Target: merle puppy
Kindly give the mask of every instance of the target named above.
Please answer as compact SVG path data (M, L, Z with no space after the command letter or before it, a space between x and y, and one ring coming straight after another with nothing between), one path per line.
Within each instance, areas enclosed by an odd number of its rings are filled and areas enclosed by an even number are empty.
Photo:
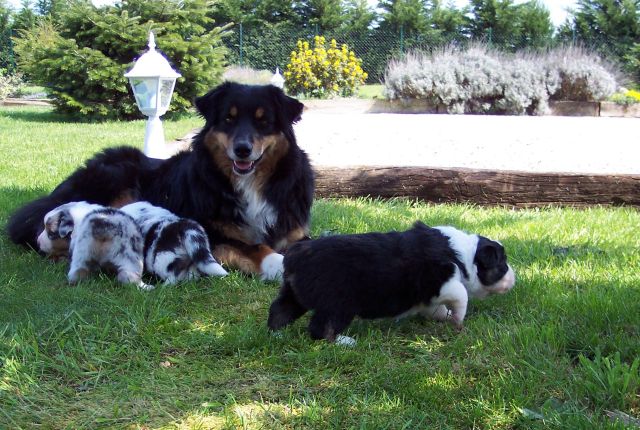
M277 330L291 323L308 311L313 311L308 329L312 338L351 344L356 341L345 336L339 336L356 316L367 319L404 316L417 313L439 320L449 319L461 330L469 297L482 298L490 294L506 293L514 286L515 276L501 244L482 236L468 234L452 227L430 228L418 221L411 230L400 232L376 233L331 236L298 243L289 250L284 259L284 277L279 295L270 307L268 326L271 330Z
M203 228L196 222L192 220L178 217L169 211L146 202L138 202L121 207L122 211L132 216L140 228L144 238L144 261L146 270L164 280L168 284L173 284L186 279L197 279L200 275L211 276L224 276L228 274L211 254L208 238Z
M111 272L115 272L118 280L123 283L131 283L144 290L150 290L154 287L146 284L142 281L143 267L143 239L139 229L132 217L117 209L104 207L100 207L85 214L81 219L77 219L71 237L69 250L71 261L68 277L69 283L74 284L86 278L93 272L100 269Z

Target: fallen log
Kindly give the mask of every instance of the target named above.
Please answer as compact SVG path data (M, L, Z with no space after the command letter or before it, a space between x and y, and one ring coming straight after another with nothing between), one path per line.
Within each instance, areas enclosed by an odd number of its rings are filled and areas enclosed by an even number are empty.
M316 167L316 197L357 197L366 196L386 198L399 197L409 197L431 202L466 202L484 205L495 205L521 207L532 207L550 205L575 206L602 205L621 205L640 206L640 175L616 175L560 173L537 173L533 172L478 170L465 168L445 169L414 167L379 167L366 166L362 167Z

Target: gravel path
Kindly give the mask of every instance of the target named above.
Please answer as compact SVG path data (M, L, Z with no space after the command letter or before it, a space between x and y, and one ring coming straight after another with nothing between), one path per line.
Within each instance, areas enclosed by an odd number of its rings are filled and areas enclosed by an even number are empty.
M640 118L495 116L407 114L371 114L349 109L308 109L295 127L299 145L307 152L315 166L419 166L445 168L461 167L478 169L607 174L640 174Z

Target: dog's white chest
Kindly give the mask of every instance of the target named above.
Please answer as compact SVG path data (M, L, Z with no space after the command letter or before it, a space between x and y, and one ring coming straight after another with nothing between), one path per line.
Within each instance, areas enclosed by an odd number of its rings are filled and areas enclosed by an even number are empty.
M277 213L273 207L256 188L254 182L254 176L252 175L247 177L243 177L236 181L235 188L240 197L241 209L241 213L253 236L252 239L256 242L262 242L267 234L269 228L275 225L277 218Z

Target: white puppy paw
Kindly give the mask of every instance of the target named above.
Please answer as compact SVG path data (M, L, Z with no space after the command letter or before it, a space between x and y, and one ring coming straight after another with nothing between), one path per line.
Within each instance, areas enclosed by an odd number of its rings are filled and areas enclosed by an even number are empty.
M345 346L349 347L353 347L355 346L357 342L354 338L347 336L341 335L337 335L335 341L336 344Z
M260 267L261 271L261 279L264 281L278 281L282 280L284 270L283 263L284 255L276 253L271 253L263 259Z

